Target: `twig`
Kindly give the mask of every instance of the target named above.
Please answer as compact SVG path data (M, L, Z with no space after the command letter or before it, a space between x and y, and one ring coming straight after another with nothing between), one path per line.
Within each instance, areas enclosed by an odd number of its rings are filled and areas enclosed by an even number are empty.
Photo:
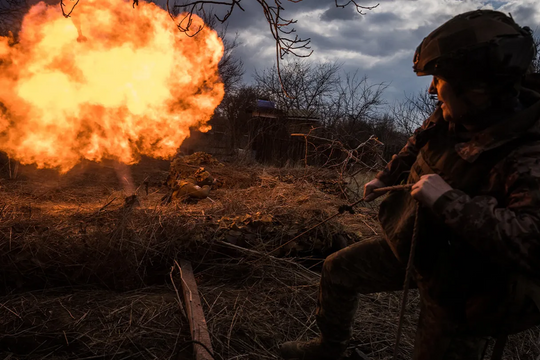
M74 10L75 8L78 4L80 0L77 0L75 4L74 4L72 8L69 12L70 13L66 13L64 8L65 6L63 0L60 1L60 2L62 13L65 18L69 18Z
M0 306L7 310L7 311L11 313L21 320L23 320L18 314L10 309L2 303L0 303Z
M176 294L178 304L183 315L187 318L187 314L186 313L185 308L181 299L180 296L179 292L173 278L173 272L175 268L175 266L172 266L171 269L169 276L170 274L170 279ZM175 265L177 265L177 264L175 261Z
M97 210L96 214L98 214L102 211L106 209L113 201L117 199L117 197L115 197L99 209Z
M72 314L63 304L59 299L59 301L60 305L67 311L71 318L75 320L75 318Z

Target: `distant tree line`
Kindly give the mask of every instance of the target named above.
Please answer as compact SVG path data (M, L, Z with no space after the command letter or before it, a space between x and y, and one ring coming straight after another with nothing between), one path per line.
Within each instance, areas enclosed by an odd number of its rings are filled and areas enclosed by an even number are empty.
M371 83L367 77L358 73L344 73L338 63L315 63L307 59L295 59L289 62L282 62L280 74L275 67L256 71L253 84L236 83L227 91L223 101L216 111L213 121L225 125L231 149L239 147L241 143L242 131L247 128L251 115L244 110L255 104L256 99L267 99L273 101L277 107L285 111L296 109L320 118L325 131L331 139L337 139L352 149L374 134L391 152L398 150L412 134L434 110L437 100L424 89L412 94L406 94L403 100L391 103L385 102L383 95L388 85L381 83ZM534 35L537 48L537 55L532 64L532 72L540 73L540 36ZM234 69L243 75L243 66Z
M357 73L342 73L340 65L333 63L314 64L306 59L281 64L281 81L274 67L255 72L255 81L252 85L238 83L226 93L222 103L217 109L213 121L214 125L226 130L228 134L227 138L232 150L241 146L242 131L248 128L251 117L249 109L255 105L258 98L272 101L277 107L285 112L292 110L299 110L308 115L320 119L326 138L338 140L348 148L354 148L374 135L382 143L389 146L402 146L408 137L433 111L435 102L425 90L408 96L402 101L391 104L386 102L383 97L387 85L383 83L370 83L367 77ZM282 84L288 92L283 93Z

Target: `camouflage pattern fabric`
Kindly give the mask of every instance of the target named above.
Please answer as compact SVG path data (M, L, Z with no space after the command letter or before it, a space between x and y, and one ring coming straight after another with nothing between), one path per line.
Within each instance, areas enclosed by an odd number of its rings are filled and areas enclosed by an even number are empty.
M394 255L385 240L379 238L356 243L330 255L324 262L321 279L318 306L316 314L318 325L326 342L347 342L351 336L353 319L358 305L358 294L366 294L379 292L400 290L403 285L405 273L405 267Z
M174 176L170 174L165 182L169 189L169 193L162 198L163 201L167 203L174 199L182 201L190 199L204 199L208 197L211 190L216 181L208 171L201 167L191 176L184 179L178 179Z
M377 177L389 186L400 182L415 183L422 175L436 173L454 188L442 196L431 209L421 209L420 217L421 223L416 261L417 281L424 308L431 309L426 321L441 331L425 330L432 339L417 345L426 348L431 343L438 343L431 351L444 348L443 339L448 336L496 336L506 332L510 333L538 322L538 311L523 299L517 299L514 289L522 277L540 277L540 212L540 94L523 88L520 100L524 108L513 113L487 113L494 125L475 133L470 133L444 121L440 108L419 128L401 151ZM414 218L414 201L406 191L388 195L381 205L379 216L387 241L397 257L403 260L408 256ZM528 316L524 311L525 307L532 312Z
M415 283L421 294L421 313L415 345L414 360L479 359L487 337L520 331L540 322L540 313L528 294L526 285L523 291L517 291L524 279L540 278L540 188L540 94L523 88L520 97L521 109L509 113L494 110L483 115L479 122L494 124L481 131L472 133L444 120L440 108L416 131L407 144L377 176L387 186L416 182L424 174L438 174L454 188L437 201L432 209L420 208L420 227L415 265ZM379 216L385 239L365 241L346 248L330 256L323 267L317 317L324 341L342 343L349 341L353 318L358 303L357 294L398 290L402 288L405 264L409 254L415 211L415 202L407 191L390 193L381 205Z
M401 180L413 184L424 174L436 173L443 177L454 189L443 196L435 205L433 211L423 211L423 218L427 219L422 234L424 238L444 237L444 241L439 241L444 249L448 243L470 248L497 265L540 275L540 264L537 260L540 255L540 217L538 211L540 204L540 127L537 122L540 117L540 95L529 93L525 101L537 100L532 106L463 141L469 133L456 133L443 119L438 109L415 134L404 148L378 177L387 185L392 185ZM414 203L408 194L403 192L390 195L382 204L379 218L391 245L399 257L407 256L412 229L411 225ZM431 252L436 251L435 246L430 243Z
M405 265L397 259L386 241L380 238L375 238L357 243L330 255L326 260L323 267L318 303L316 314L318 326L325 342L343 345L347 344L351 336L353 321L358 305L358 294L366 294L402 290L405 274ZM441 327L441 318L449 315L443 308L423 303L417 334L414 360L476 360L480 358L486 342L485 337L473 336L464 337L457 336L451 337L446 334ZM411 287L416 288L414 282ZM448 325L453 321L446 321Z
M201 166L190 179L195 182L196 185L201 186L201 187L206 185L210 186L214 184L214 179L210 173L203 168Z
M172 198L174 199L183 200L191 198L196 199L204 199L208 197L211 189L211 185L203 185L202 187L190 181L186 180L178 180L176 186L173 190Z

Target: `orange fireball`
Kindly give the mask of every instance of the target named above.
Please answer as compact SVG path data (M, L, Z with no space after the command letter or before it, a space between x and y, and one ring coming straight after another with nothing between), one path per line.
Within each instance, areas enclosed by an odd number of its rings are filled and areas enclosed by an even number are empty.
M154 4L140 1L138 7L132 8L131 3L123 0L81 0L69 19L64 18L59 5L49 6L42 2L32 7L24 19L17 44L13 45L8 37L0 37L0 149L25 164L34 163L39 167L54 167L65 173L82 159L98 161L108 157L129 164L135 162L140 154L155 157L170 157L189 134L191 128L208 129L207 122L223 98L223 85L218 74L218 65L223 53L223 45L215 31L205 28L192 38L178 31L167 12ZM192 28L197 30L202 20L194 15Z

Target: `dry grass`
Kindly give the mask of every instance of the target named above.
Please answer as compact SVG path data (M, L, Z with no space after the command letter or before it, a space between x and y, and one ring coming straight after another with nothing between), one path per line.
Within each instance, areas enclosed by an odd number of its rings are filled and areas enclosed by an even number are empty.
M10 353L21 359L53 358L58 359L86 359L105 358L128 359L157 359L178 358L191 359L189 328L179 311L178 303L171 289L162 286L121 293L94 289L57 288L10 295L2 297L2 308L5 310L0 318L0 327L2 331L2 338L1 342L4 356Z
M160 199L165 190L158 186L166 177L169 163L147 160L131 168L135 185L149 181L149 194L142 188L138 191L140 207L129 207L124 204L125 195L111 166L87 164L61 177L49 171L22 170L23 178L16 181L0 180L0 278L2 282L0 301L0 356L21 359L66 359L83 358L124 359L190 359L189 331L170 282L169 273L175 259L185 258L193 263L217 359L277 359L277 344L290 339L306 339L317 335L314 312L320 264L325 255L335 249L336 243L355 242L378 233L375 208L361 208L356 215L343 215L269 256L269 252L334 212L343 201L329 187L337 183L335 175L310 169L265 169L258 167L215 166L210 172L224 180L224 186L199 203L162 206ZM353 344L374 359L390 359L396 330L399 301L397 294L376 294L361 297ZM540 353L536 340L538 332L534 330L512 339L506 359L535 359ZM410 358L419 297L413 294L405 321L401 359Z
M200 287L206 302L210 304L208 313L210 327L218 352L226 358L275 359L279 344L287 340L314 338L317 334L314 314L319 275L291 262L264 257L244 252L245 258L226 264L219 264L202 272L202 276L208 275L207 282L203 281ZM388 359L395 336L398 305L398 297L393 294L361 296L361 306L357 318L356 330L353 345L358 347L375 359ZM407 358L411 350L410 338L414 324L414 314L409 314L407 318L405 343L403 347L404 355L401 359ZM242 270L243 276L239 276L238 269ZM222 286L225 281L228 286Z

